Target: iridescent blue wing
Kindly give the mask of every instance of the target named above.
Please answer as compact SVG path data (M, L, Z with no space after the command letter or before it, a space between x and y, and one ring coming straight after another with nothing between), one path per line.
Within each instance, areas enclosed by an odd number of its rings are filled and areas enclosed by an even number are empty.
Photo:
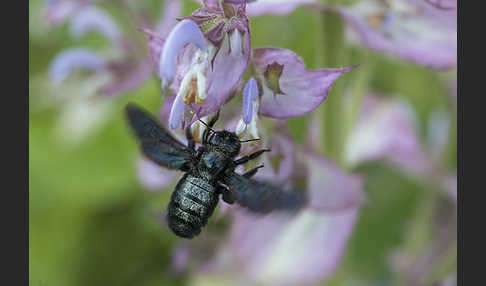
M130 125L134 131L137 138L140 140L142 152L152 161L162 166L172 169L186 170L191 160L191 154L187 147L178 141L147 112L141 108L133 104L128 104L126 107L126 111Z
M305 203L305 193L295 189L284 189L267 182L258 181L246 178L244 176L234 173L233 173L224 177L223 182L231 192L234 199L238 204L254 212L265 214L275 210L294 211L302 207Z

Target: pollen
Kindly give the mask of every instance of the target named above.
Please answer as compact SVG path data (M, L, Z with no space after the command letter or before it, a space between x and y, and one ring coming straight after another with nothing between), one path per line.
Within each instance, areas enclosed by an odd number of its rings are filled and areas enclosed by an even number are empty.
M189 84L189 86L186 94L184 95L183 96L183 101L186 105L187 104L191 103L198 99L197 95L198 93L197 84L197 80L194 78L192 78Z

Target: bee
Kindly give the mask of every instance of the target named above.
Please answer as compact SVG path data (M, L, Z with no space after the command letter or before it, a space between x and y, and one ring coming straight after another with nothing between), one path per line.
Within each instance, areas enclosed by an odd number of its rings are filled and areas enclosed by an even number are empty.
M224 130L216 131L212 129L219 117L219 112L207 123L201 121L206 127L203 133L201 146L196 150L190 127L186 127L185 134L188 142L186 146L176 139L147 112L133 104L127 104L126 111L129 123L140 143L141 150L146 157L157 164L166 168L179 170L185 173L175 187L168 205L166 218L169 227L177 236L190 239L198 235L206 224L216 207L220 197L228 204L236 203L252 212L263 214L276 210L297 211L305 202L304 193L294 190L285 190L267 183L251 179L263 165L254 168L241 175L235 172L236 167L258 157L269 150L263 149L237 159L242 143L259 139L240 141L235 133Z

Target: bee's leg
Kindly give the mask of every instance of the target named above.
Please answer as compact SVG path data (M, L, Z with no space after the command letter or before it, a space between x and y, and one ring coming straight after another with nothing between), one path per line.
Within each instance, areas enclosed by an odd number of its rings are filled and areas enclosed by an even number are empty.
M199 157L204 151L204 146L200 146L196 152L195 157L198 158L199 158Z
M189 125L185 130L185 134L187 139L188 145L189 150L194 154L196 153L195 146L195 141L192 135L191 129Z
M220 111L218 110L217 114L211 119L207 125L209 126L204 130L202 138L203 139L203 143L207 143L207 138L209 134L209 132L214 125L218 119L219 117Z
M220 112L220 110L218 110L218 111L214 117L209 121L208 126L212 128L219 118Z
M223 195L222 196L223 201L229 204L233 204L234 203L234 199L232 194L230 190L229 190L223 186L218 186L218 192Z
M253 153L243 157L239 159L234 161L234 164L237 165L243 164L251 160L256 158L262 154L262 153L267 152L272 150L269 149L264 149L257 151Z
M262 165L256 167L250 170L243 174L241 175L244 177L248 179L255 175L257 173L258 169L264 167L263 163Z

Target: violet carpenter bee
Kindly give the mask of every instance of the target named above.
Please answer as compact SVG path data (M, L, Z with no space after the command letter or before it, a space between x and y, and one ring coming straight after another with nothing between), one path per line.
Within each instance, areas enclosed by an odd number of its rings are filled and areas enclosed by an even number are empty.
M216 206L220 195L225 202L231 204L235 202L253 212L258 213L267 213L274 210L297 211L305 202L304 193L294 190L284 190L269 184L250 179L262 166L256 167L241 175L234 172L236 167L258 157L269 149L260 150L235 160L239 153L242 143L248 141L240 141L236 134L225 130L215 131L212 128L218 119L219 112L208 122L202 136L202 145L196 150L195 143L189 128L186 127L187 147L178 141L147 112L133 104L128 104L126 110L130 125L141 144L141 149L145 156L159 165L171 169L178 169L185 173L176 186L168 206L167 221L170 228L176 235L186 238L192 238L200 233L202 227L206 225Z

